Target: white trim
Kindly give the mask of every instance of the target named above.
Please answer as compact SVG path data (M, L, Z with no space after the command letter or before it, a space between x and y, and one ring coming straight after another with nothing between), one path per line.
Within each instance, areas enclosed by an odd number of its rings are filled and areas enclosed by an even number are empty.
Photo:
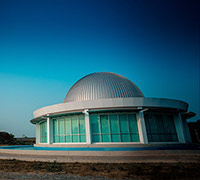
M143 111L139 111L137 115L138 116L137 120L138 118L137 122L139 135L140 141L142 144L147 144L148 142L148 140L147 135L145 122L144 117Z
M118 145L123 144L143 144L140 142L96 142L91 144L120 144Z
M47 144L50 144L50 119L51 118L47 117Z
M47 143L37 143L42 145L43 144L49 144Z
M178 141L174 142L150 142L147 144L159 144L157 145L162 144L180 144L180 142Z
M50 139L49 140L49 144L52 144L53 142L53 137L54 139L53 134L53 119L49 119L49 135Z
M123 144L143 144L140 142L104 142L100 143L102 142L98 143L96 142L91 144L120 144L118 145ZM70 145L77 144L81 144L79 145L84 144L89 144L87 143L83 142L85 143L51 143L57 145L63 144L64 145L68 144ZM38 143L41 144L48 144L46 143Z
M87 144L91 144L91 139L90 124L89 115L88 110L84 110L85 118L85 124L86 138L86 142Z
M190 133L186 119L184 119L182 120L184 129L185 139L187 143L191 143L192 141L190 134Z
M179 143L186 143L184 132L184 128L182 120L181 115L179 112L178 114L174 115L174 119L175 125L176 130Z
M62 145L70 144L68 145L79 144L89 144L84 142L82 143L51 143L57 145L64 144Z
M60 113L65 112L69 112L88 109L92 110L99 109L114 108L112 109L119 108L136 108L140 107L151 108L169 108L178 109L182 111L187 111L188 105L188 104L182 101L170 99L156 98L150 98L136 97L134 98L120 98L102 99L90 101L72 102L57 104L49 106L44 107L34 111L34 116L35 118L47 115L47 114Z

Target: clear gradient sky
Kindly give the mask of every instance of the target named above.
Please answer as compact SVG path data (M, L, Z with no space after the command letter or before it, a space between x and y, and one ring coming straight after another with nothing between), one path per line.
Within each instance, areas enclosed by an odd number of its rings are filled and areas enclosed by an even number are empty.
M191 119L192 122L200 118L200 64L199 60L200 56L200 30L199 1L189 0L131 0L53 0L0 0L0 131L6 131L12 133L19 138L24 134L28 136L35 136L35 126L29 122L33 117L33 111L41 107L63 102L66 94L71 86L82 77L90 73L105 71L117 73L126 77L135 83L142 91L146 97L157 97L177 99L185 101L189 103L189 110L198 113L196 117Z

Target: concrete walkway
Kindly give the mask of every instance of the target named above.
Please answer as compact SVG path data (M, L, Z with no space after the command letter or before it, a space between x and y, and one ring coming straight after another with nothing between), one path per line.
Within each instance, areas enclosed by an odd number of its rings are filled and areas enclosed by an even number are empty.
M10 150L6 150L2 151L1 149L0 154L0 159L14 159L28 161L34 161L55 162L53 161L60 162L73 162L96 163L148 163L163 162L167 163L188 162L195 163L200 162L200 150L164 150L144 151L122 152L115 152L112 154L107 154L107 156L105 151L103 154L98 154L96 155L89 151L90 155L86 153L89 153L87 152L79 152L77 151L70 155L60 151L36 151L33 153L27 153L31 151L15 150L16 151Z

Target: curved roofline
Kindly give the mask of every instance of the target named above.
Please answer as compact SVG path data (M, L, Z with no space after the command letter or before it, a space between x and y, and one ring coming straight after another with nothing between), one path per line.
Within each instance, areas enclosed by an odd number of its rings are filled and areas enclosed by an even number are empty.
M120 108L149 108L168 108L175 109L179 110L183 112L187 112L188 106L187 102L172 99L158 98L150 98L137 97L133 98L118 98L102 99L89 101L75 102L70 102L52 105L40 108L35 111L34 112L34 117L36 118L47 115L48 114L52 114L57 113L57 114L65 112L71 112L78 111L86 109L92 110L96 109L100 109L113 108L111 109Z
M136 84L131 81L127 78L119 74L118 74L111 72L94 72L83 77L73 84L73 85L69 90L66 96L65 97L64 102L70 102L81 101L94 100L108 98L117 98L138 97L144 97L142 91L138 88Z

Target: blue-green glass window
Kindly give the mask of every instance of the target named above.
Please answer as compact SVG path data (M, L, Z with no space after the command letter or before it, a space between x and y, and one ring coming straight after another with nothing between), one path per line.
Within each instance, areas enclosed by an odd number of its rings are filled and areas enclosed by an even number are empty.
M178 139L175 126L173 118L174 117L169 115L165 117L168 119L168 123L171 128L170 127L170 132L168 132L169 135L170 133L172 137L172 141L178 141Z
M133 114L128 114L129 127L130 131L131 138L131 142L139 142L139 136L137 122L136 116Z
M59 139L60 144L61 143L65 142L64 133L65 135L64 128L64 119L59 119L59 124L58 122L59 128L59 136L60 134Z
M119 119L120 125L121 133L129 133L128 120L125 114L121 114L123 115L119 115Z
M85 134L86 133L85 130L85 123L84 116L79 116L79 128L80 134Z
M101 133L106 134L110 133L109 130L109 125L108 116L106 115L102 115L100 116L101 124Z
M177 142L178 140L176 131L174 123L173 116L172 115L158 114L145 114L145 121L147 132L148 141L151 142Z
M104 114L91 114L90 117L90 124L91 128L92 142L139 142L139 138L138 131L136 116L135 114L131 114L121 113L120 114L116 113L106 113Z
M47 123L48 122L44 121L40 123L40 143L47 143Z
M53 122L53 130L54 138L54 142L57 142L55 143L59 142L58 129L58 124L57 120L54 119Z
M65 134L68 135L72 134L71 129L71 117L66 117L65 120Z
M159 142L158 125L157 127L156 118L155 116L149 116L149 124L151 125L150 128L151 126L152 140L154 142Z
M110 119L110 121L111 129L112 133L117 133L118 135L120 131L119 126L118 118L116 114L114 115L109 115Z
M129 128L128 119L126 114L121 114L123 115L119 115L120 128L121 132L121 141L124 142L130 142L130 135Z
M98 133L96 134L100 133L100 127L99 120L99 116L97 115L90 115L91 128L91 132L94 134L95 134Z
M71 120L72 124L72 134L78 134L78 120L77 116L72 116L72 122Z
M110 135L110 129L109 124L108 115L102 115L100 116L101 128L102 142L111 142Z
M90 121L91 125L90 123L91 128L92 142L101 142L100 129L100 117L97 115L90 115Z
M86 136L85 125L85 121L84 116L79 116L79 131L80 137L79 135L80 142L86 142Z
M54 136L54 142L57 143L73 143L86 142L85 122L85 120L84 115L80 114L82 115L72 115L59 117L54 119L53 122L53 126L54 132L53 130Z
M110 121L111 133L112 131L111 136L112 142L119 142L121 141L120 134L120 130L118 118L118 115L114 114L115 115L109 115Z

